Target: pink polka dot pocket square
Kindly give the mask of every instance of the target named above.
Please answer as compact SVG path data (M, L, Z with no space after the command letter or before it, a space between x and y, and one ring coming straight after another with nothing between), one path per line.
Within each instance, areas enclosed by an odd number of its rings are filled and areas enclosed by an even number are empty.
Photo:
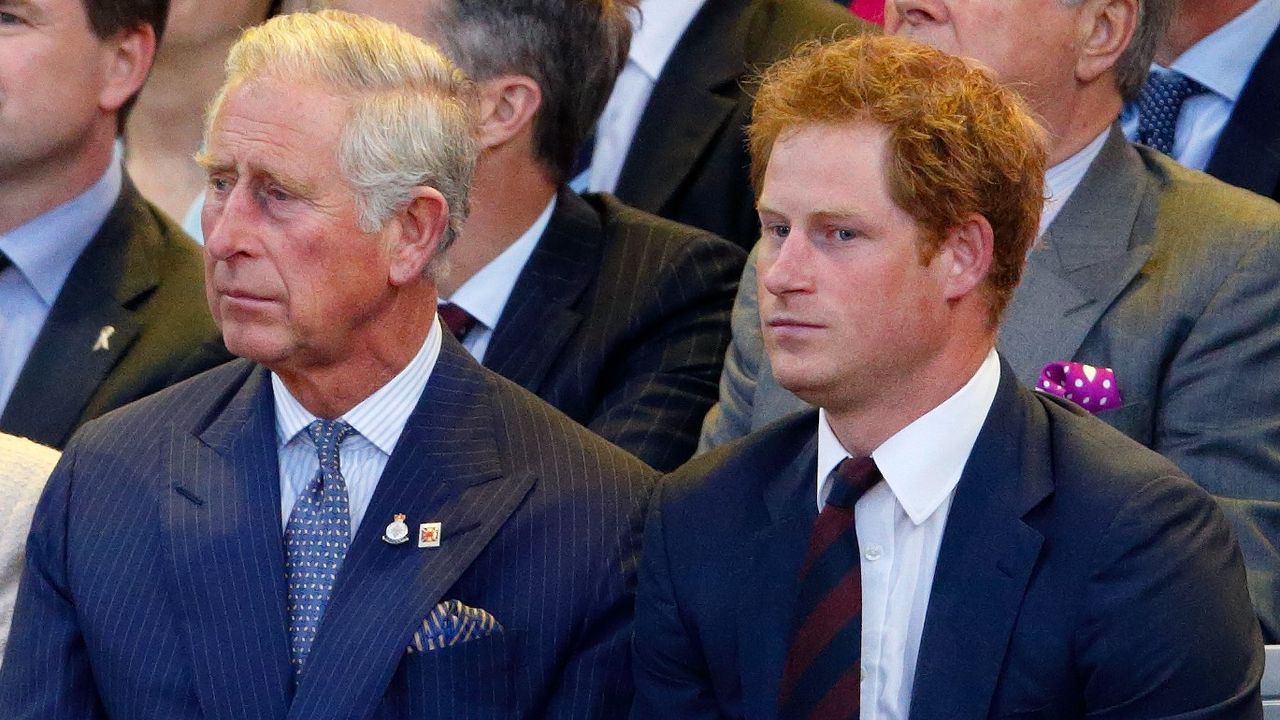
M1123 401L1113 370L1070 361L1056 361L1045 364L1035 389L1072 401L1091 413L1122 407Z
M411 644L405 649L409 653L428 652L470 641L480 639L503 631L503 627L492 614L482 609L470 607L457 600L446 600L441 602L423 619L421 628L414 633Z

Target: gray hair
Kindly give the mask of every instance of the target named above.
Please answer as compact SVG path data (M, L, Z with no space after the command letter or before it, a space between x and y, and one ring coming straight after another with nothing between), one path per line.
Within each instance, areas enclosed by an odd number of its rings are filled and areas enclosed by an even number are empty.
M337 156L338 165L354 193L360 229L374 233L408 203L416 186L434 186L448 202L448 223L428 272L434 277L443 269L443 253L457 236L467 215L469 187L477 153L471 86L437 49L393 25L350 13L330 10L279 16L246 31L231 50L226 62L226 81L211 104L206 121L206 140L212 123L228 94L247 80L264 77L315 82L351 97L351 113L338 139Z
M1114 67L1117 89L1125 101L1135 100L1147 76L1158 45L1167 31L1176 7L1177 0L1136 0L1138 7L1138 15L1133 36ZM1059 0L1069 6L1078 6L1084 0Z
M579 148L603 110L617 77L627 60L631 37L629 14L637 0L445 0L446 10L432 15L437 30L432 33L452 59L474 80L485 80L507 73L527 76L539 83L543 103L534 121L534 143L538 158L557 181L567 180Z

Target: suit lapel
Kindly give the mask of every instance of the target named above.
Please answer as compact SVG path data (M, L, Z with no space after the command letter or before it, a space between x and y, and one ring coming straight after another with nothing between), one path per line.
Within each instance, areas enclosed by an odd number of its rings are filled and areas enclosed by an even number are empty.
M1276 31L1258 59L1222 133L1206 168L1206 172L1224 181L1269 197L1275 197L1280 185L1280 125L1275 120L1276 109L1280 107L1280 41L1280 30Z
M1102 149L1061 212L1030 252L1023 278L1001 324L999 349L1023 384L1034 385L1045 362L1073 359L1090 330L1151 256L1155 208L1147 200L1153 193L1141 160L1114 126Z
M498 322L484 358L487 367L537 394L549 370L565 344L583 319L575 304L598 273L604 238L604 230L599 216L587 202L571 191L562 190L558 196L556 208L545 231L521 273Z
M657 214L684 181L701 156L724 129L737 106L738 82L746 67L746 45L749 29L744 17L755 3L720 1L706 3L695 17L675 48L657 82L637 127L614 193L626 203Z
M923 719L979 720L987 717L1010 638L1030 576L1039 556L1043 536L1021 519L1052 492L1052 474L1044 449L1048 447L1047 428L1025 391L1017 385L1008 365L1002 362L1000 388L956 489L939 554L918 655L910 717Z
M532 475L510 473L502 467L503 450L497 441L485 374L456 342L446 337L438 362L383 474L343 566L288 716L292 718L365 718L375 709L419 624L484 549L536 482ZM389 545L379 539L394 513L406 513L413 539L401 545ZM443 531L439 548L419 549L415 541L419 522L439 522Z
M141 328L130 306L159 283L159 270L147 252L146 242L154 231L154 223L144 216L136 191L127 182L119 199L92 240L75 263L55 301L20 374L0 424L2 430L56 446L64 445L91 397L136 338ZM29 412L32 407L41 407L40 413Z
M246 369L225 406L195 438L182 429L173 429L174 483L167 489L167 545L172 553L176 602L191 650L196 693L207 718L284 718L291 679L286 625L284 559L280 511L280 490L272 393L266 369L244 362Z
M784 464L766 462L759 466L761 476L773 479L765 486L757 512L759 530L748 540L749 554L744 565L745 578L740 587L751 590L741 593L737 611L740 620L738 641L744 714L749 718L776 718L781 669L785 663L787 644L791 635L796 582L817 513L813 490L816 474L817 448L816 411L807 413L789 425L792 431L784 434L775 452L762 454L762 458L788 458Z

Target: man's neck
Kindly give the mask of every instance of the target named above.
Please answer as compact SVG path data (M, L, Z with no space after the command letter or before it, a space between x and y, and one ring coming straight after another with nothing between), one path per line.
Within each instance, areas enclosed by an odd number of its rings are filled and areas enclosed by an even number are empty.
M1048 165L1052 168L1081 151L1117 120L1123 107L1121 97L1107 79L1104 85L1097 84L1080 92L1071 106L1053 116L1046 114L1043 119L1049 140Z
M882 394L873 401L856 407L844 407L834 403L823 405L830 426L843 447L852 453L867 456L891 437L953 396L968 383L987 357L992 347L992 342L968 342L965 347L946 350L937 359L908 377L891 378L895 392Z
M270 366L302 406L317 417L331 419L341 416L389 382L407 366L421 348L434 321L436 288L431 283L422 283L418 289L402 294L395 300L396 316L382 323L374 337L363 339L344 350L345 356L332 363L314 364L304 367Z
M1180 2L1168 32L1163 40L1157 47L1155 61L1163 66L1168 67L1181 55L1197 43L1253 6L1258 0L1219 0L1215 2L1208 2L1204 0L1185 0Z
M236 37L229 36L204 45L163 48L130 116L125 132L128 148L126 166L141 192L172 217L181 219L205 183L205 174L191 157L201 146L203 131L203 110L223 82L224 57Z
M102 177L114 155L114 136L108 129L101 128L98 137L85 140L78 150L66 152L63 158L41 163L37 166L28 166L9 169L0 174L0 233L5 233L73 199L84 192Z
M481 157L475 172L471 197L471 212L460 236L448 252L449 270L447 277L439 283L442 296L451 296L472 276L517 241L538 218L557 191L557 187L540 164L530 158L504 157L501 149Z

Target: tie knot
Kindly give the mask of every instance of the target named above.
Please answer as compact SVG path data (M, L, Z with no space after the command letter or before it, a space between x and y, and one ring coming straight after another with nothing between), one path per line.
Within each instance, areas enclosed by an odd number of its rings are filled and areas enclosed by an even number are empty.
M307 431L315 446L320 460L321 468L326 470L337 466L338 449L342 441L354 433L354 429L347 423L341 420L325 420L317 419L307 427Z
M1204 85L1177 72L1172 71L1164 72L1151 72L1141 89L1137 103L1139 124L1137 140L1165 154L1170 154L1174 141L1177 122L1183 104L1188 98L1210 91Z
M460 341L464 339L469 332L477 323L477 319L458 305L447 302L441 302L438 306L438 312L442 320L453 336Z
M851 508L863 494L881 480L882 476L872 458L868 456L859 458L846 457L831 472L832 483L826 504L844 508Z

